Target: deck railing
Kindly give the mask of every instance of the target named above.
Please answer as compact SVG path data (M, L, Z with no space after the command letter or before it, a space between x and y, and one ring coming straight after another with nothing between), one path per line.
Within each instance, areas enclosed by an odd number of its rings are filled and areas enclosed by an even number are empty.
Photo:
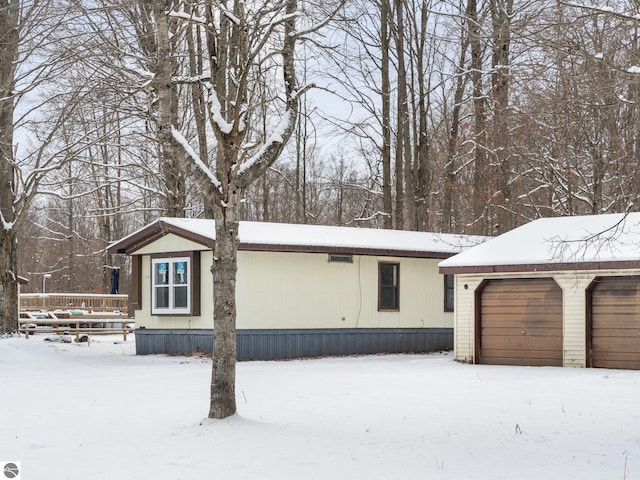
M29 311L40 310L54 311L57 310L86 310L92 312L119 312L126 313L128 309L128 295L124 294L83 294L61 293L54 293L36 294L19 294L20 309Z

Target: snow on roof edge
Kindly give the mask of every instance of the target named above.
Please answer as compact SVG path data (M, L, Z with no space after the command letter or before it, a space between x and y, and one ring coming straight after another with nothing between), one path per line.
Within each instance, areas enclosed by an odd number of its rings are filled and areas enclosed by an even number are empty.
M239 234L241 243L266 246L271 245L299 247L370 249L383 249L393 251L409 251L427 253L454 254L485 241L490 237L424 232L405 231L335 226L309 225L242 221ZM159 217L158 219L109 246L109 250L140 235L145 231L163 223L215 241L215 220L205 219L190 219L170 217Z
M537 265L552 265L640 261L640 211L624 214L612 214L540 218L507 232L484 243L470 248L439 263L440 268L491 267Z

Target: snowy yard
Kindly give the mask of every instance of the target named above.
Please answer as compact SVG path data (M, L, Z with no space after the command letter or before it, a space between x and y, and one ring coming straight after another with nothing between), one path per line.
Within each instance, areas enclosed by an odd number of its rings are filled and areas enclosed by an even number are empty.
M640 479L640 371L474 366L455 363L449 355L401 355L277 362L252 362L238 364L238 416L227 420L201 423L208 410L210 363L206 359L162 356L135 357L133 338L125 343L116 337L96 337L90 345L48 343L40 335L30 339L0 339L0 461L21 461L22 479L199 479L411 479Z

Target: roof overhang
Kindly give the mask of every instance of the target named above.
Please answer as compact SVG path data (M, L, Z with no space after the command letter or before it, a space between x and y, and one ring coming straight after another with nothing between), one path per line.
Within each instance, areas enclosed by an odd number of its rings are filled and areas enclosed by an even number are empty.
M618 261L596 262L544 263L546 264L523 264L501 265L486 265L464 266L438 267L441 274L470 274L493 273L516 273L520 272L524 273L539 272L562 271L612 270L640 269L640 260L636 261Z
M162 236L169 234L173 234L195 242L212 249L215 244L215 240L211 238L192 231L164 221L159 220L144 227L136 232L109 246L107 250L108 254L130 254L143 247L155 241Z
M457 253L448 251L435 251L429 248L423 249L403 248L404 244L396 247L384 245L377 246L334 244L321 244L311 241L307 244L303 241L287 243L286 230L282 242L274 242L272 237L266 242L260 241L261 234L256 235L255 230L250 240L240 241L239 250L244 251L289 252L307 253L350 254L391 257L424 258L443 260L451 257ZM172 234L199 244L208 249L213 250L215 246L215 233L214 228L205 227L201 224L195 229L188 222L180 223L170 219L165 220L160 218L126 237L110 245L107 249L108 254L124 254L133 255L137 251L168 234Z
M446 259L454 255L454 253L436 252L394 249L350 247L307 245L269 244L251 243L245 243L241 242L239 246L239 250L246 251L262 251L279 252L302 253L316 253L339 254L347 255L354 254L359 255L382 256L404 257L419 258Z

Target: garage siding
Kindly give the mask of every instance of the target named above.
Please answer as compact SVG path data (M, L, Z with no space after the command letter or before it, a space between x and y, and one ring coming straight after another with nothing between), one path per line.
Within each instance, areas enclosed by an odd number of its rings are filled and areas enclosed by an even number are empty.
M505 279L488 281L481 292L479 340L480 349L479 362L485 364L506 365L563 366L563 300L562 290L550 277L540 279Z
M454 350L455 360L463 362L470 363L474 363L474 348L475 328L474 323L475 309L475 305L473 292L478 288L483 279L478 276L456 275L455 294L455 307L454 305L455 319L454 329L455 335Z

